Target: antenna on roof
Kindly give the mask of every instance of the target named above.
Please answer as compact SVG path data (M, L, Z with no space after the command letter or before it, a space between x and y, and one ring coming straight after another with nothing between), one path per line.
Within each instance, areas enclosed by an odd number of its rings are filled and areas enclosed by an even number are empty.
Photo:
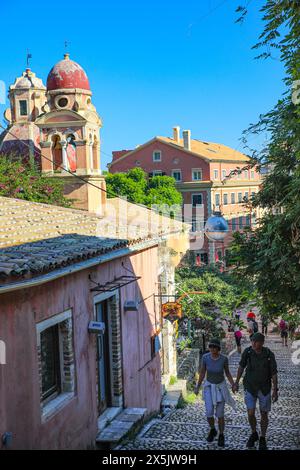
M30 53L28 49L27 50L27 54L26 59L27 69L30 68L30 59L32 58L32 54Z

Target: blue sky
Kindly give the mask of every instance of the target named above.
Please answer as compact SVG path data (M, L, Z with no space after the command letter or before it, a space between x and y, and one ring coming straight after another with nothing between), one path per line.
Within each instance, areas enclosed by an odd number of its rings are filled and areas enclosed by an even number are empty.
M144 2L132 0L90 1L83 2L64 0L62 4L32 0L29 4L19 0L1 4L1 27L2 37L0 79L8 86L25 69L27 47L32 54L31 67L44 82L51 67L63 57L65 40L69 41L70 58L81 64L88 75L93 93L93 101L103 121L102 138L102 169L109 162L112 150L133 148L157 135L171 135L173 126L178 125L185 129L191 129L194 138L226 144L242 150L239 139L243 130L262 113L268 111L275 103L284 89L282 81L283 70L279 60L255 61L256 52L251 49L263 27L257 7L264 1L251 2L249 16L243 25L235 24L236 15L235 9L243 0L155 0ZM0 103L0 114L8 106Z

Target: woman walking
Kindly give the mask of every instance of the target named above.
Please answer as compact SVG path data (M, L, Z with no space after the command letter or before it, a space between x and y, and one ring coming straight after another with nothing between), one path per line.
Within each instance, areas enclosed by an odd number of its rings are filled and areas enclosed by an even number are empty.
M238 353L241 354L241 347L242 333L239 325L237 323L234 327L234 333L237 349Z
M203 355L200 370L199 380L195 388L195 393L198 394L203 381L206 377L203 387L203 398L205 402L206 414L210 429L207 439L208 442L212 442L217 435L217 431L215 427L215 416L218 420L219 435L218 438L218 446L225 447L225 440L224 436L225 424L224 414L225 408L225 403L234 408L235 402L230 393L225 380L225 374L234 392L236 391L233 379L229 369L229 365L227 356L221 354L221 345L219 339L212 339L209 344L209 352Z
M279 324L280 334L282 341L282 345L284 346L288 346L288 323L283 319L282 318Z

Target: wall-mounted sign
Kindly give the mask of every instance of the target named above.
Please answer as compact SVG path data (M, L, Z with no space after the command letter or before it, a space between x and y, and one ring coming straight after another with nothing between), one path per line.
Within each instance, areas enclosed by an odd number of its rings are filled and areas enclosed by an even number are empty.
M162 305L162 316L171 320L176 320L180 318L182 318L182 305L177 302L168 302Z

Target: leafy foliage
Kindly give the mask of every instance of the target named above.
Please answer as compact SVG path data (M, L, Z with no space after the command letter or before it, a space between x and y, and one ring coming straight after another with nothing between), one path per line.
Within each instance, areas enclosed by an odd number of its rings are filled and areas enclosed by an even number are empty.
M175 181L172 177L164 176L155 176L149 179L148 178L146 173L140 168L134 168L125 173L108 174L106 177L106 182L108 194L108 197L122 196L126 196L130 202L141 204L151 207L153 205L165 205L169 206L182 204L182 195L176 190Z
M21 160L13 156L7 155L9 156L2 155L0 161L0 196L3 196L56 205L67 207L70 207L70 200L66 199L63 194L63 182L58 179L50 177L42 176L39 169L32 163L23 164Z
M178 296L184 292L198 291L207 292L203 295L190 295L182 300L184 316L189 319L198 319L198 326L203 329L207 337L218 337L222 338L224 336L223 321L231 318L235 310L240 306L250 301L252 293L251 288L229 274L221 273L216 268L202 268L191 265L186 265L177 269L176 274L176 281L178 288Z
M253 206L264 208L264 214L256 231L247 230L244 234L236 233L230 254L231 262L235 264L238 275L252 282L257 290L258 300L265 315L275 318L285 313L299 311L300 303L300 160L300 41L300 2L288 0L267 0L261 10L263 15L264 27L258 42L253 48L265 51L258 57L271 57L274 50L284 65L286 73L285 79L286 91L271 111L260 117L258 123L250 125L249 129L243 133L243 142L251 153L254 161L263 169L267 170L261 189L252 201ZM260 152L250 148L248 144L249 135L261 134L270 136L268 142ZM246 12L242 7L238 12L245 18Z

